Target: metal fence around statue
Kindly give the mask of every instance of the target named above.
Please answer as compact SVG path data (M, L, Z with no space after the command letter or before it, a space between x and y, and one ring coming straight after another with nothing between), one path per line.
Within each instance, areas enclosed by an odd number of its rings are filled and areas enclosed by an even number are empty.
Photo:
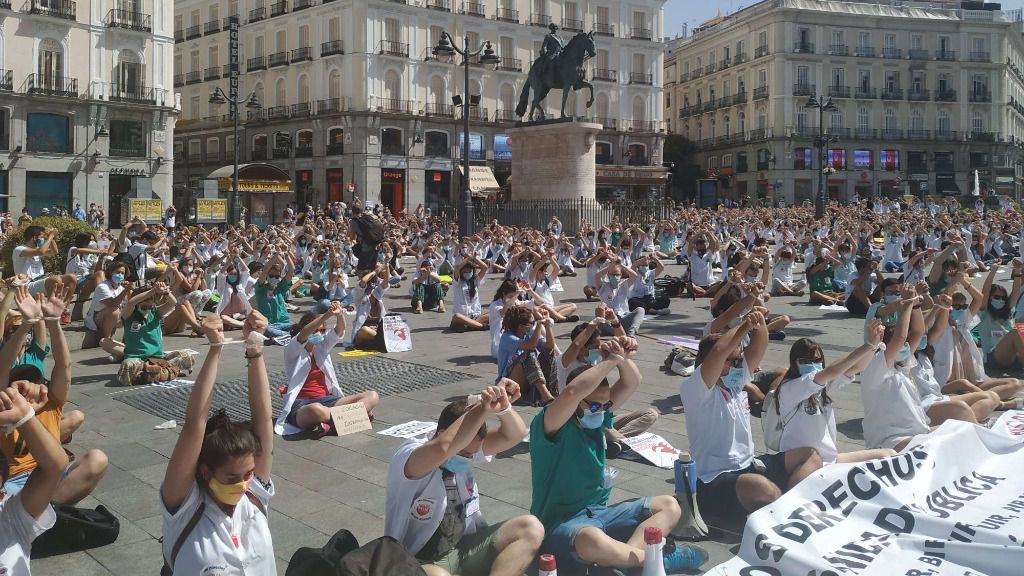
M486 225L495 220L504 225L541 230L546 230L553 216L562 221L563 233L574 236L579 230L581 219L596 226L610 223L617 218L620 223L646 223L654 219L666 219L670 217L676 205L670 200L644 201L624 200L601 202L594 199L580 197L575 199L533 200L515 200L500 204L484 204L478 211L478 224Z

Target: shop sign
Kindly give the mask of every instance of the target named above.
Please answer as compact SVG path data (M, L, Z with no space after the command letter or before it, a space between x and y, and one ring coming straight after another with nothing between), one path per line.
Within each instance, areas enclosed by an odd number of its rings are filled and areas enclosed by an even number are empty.
M145 199L131 198L129 201L129 219L138 218L146 222L157 222L161 221L163 214L162 199Z
M386 181L399 182L404 182L405 176L404 171L398 170L382 170L382 179Z
M227 219L227 199L196 199L196 213L197 221L201 223L208 223L225 222Z
M239 179L239 191L248 192L291 192L291 181L285 180L263 180ZM218 181L218 189L221 191L230 191L232 187L232 178L220 178Z
M143 176L147 176L147 172L140 168L118 167L112 167L109 171L110 175Z

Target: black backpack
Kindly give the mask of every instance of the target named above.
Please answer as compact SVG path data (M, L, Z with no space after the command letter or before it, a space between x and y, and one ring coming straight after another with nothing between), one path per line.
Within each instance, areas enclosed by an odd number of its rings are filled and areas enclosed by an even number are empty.
M361 242L376 247L384 241L385 236L383 224L371 215L364 213L356 220L359 223Z
M32 544L31 558L42 558L86 550L110 544L117 540L119 533L119 520L104 506L100 505L94 510L85 509L67 505L53 504L52 506L56 514L56 520L54 526L37 537Z
M389 537L378 538L360 547L356 538L348 530L342 529L332 536L326 545L320 549L307 547L299 548L291 557L285 576L426 576L418 560L403 546L394 539Z

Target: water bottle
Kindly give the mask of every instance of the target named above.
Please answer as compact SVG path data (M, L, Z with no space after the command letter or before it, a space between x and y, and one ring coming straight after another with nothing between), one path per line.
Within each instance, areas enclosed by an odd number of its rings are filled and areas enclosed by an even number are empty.
M557 576L556 560L553 554L543 554L539 556L538 576Z
M661 527L645 527L644 536L646 546L645 553L645 557L641 576L666 576L663 557L663 550L664 542Z
M688 452L680 452L674 465L675 492L679 494L683 494L687 493L692 494L696 494L696 486L697 476L695 463Z

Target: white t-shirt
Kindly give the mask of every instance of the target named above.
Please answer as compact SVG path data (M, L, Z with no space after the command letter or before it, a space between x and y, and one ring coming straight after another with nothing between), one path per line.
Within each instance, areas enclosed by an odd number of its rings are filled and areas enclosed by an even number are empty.
M194 482L183 503L173 514L161 503L163 514L163 533L162 554L169 560L173 547L201 504L206 502L202 517L185 540L178 553L173 567L175 575L224 574L244 574L248 576L276 576L276 563L268 518L247 497L243 497L235 507L232 517L227 516L208 492ZM273 484L267 489L255 478L248 489L263 503L265 509L269 511L269 502L274 494Z
M637 272L637 278L629 296L641 298L647 296L654 296L655 292L655 286L654 282L656 278L657 271L645 267Z
M680 384L680 397L686 413L686 426L690 450L697 466L698 478L707 484L722 473L744 469L749 466L754 457L754 444L751 429L747 393L742 389L738 395L733 395L725 388L716 384L709 389L706 385L699 365L692 375ZM744 369L749 373L744 360Z
M73 246L69 248L66 260L66 272L74 274L80 279L91 274L92 268L95 263L95 255L78 254L78 248Z
M941 387L935 376L935 371L931 360L923 353L916 354L917 360L917 364L911 369L910 374L917 388L918 394L921 400L922 408L926 410L934 403L948 399L949 398L942 394Z
M55 511L48 505L45 510L38 519L32 517L24 508L19 494L0 501L0 574L14 576L30 575L30 561L31 543L41 534L54 526L56 519Z
M628 302L630 289L625 278L621 280L617 288L613 288L606 278L602 283L598 291L598 295L602 302L616 313L620 317L627 315L630 311L628 306Z
M483 278L477 276L475 282L476 290L474 297L470 298L469 293L469 287L468 283L460 278L454 280L452 284L453 298L453 312L474 318L481 315L480 291L485 283Z
M93 295L87 315L87 327L91 326L95 327L95 315L106 309L107 305L103 304L101 301L119 296L126 289L121 285L113 286L110 281L106 281L99 284L94 291Z
M780 259L773 268L773 277L784 284L788 285L793 283L793 268L794 264L792 259L788 260Z
M30 248L20 244L13 249L13 266L15 274L23 274L27 275L29 279L35 279L45 275L45 271L43 265L41 256L37 255L29 257L23 257L22 252Z
M558 353L555 357L555 361L557 384L556 393L560 393L566 386L568 377L573 371L582 366L589 365L588 363L581 361L577 358L572 359L567 367L563 365L564 354Z
M503 299L493 300L489 306L488 321L489 330L491 339L490 350L492 358L497 358L500 341L502 333L502 327L503 321L502 312L505 307Z
M808 374L784 382L778 389L778 406L784 426L780 443L780 452L803 447L811 447L816 449L825 463L834 463L839 455L836 443L836 421L831 403L823 405L820 392L825 389L827 395L852 381L844 375L835 379L825 387L815 383L813 374ZM813 394L816 398L816 402L806 402Z
M690 276L691 280L695 285L703 287L711 285L714 281L713 276L714 276L712 267L713 255L709 250L701 257L696 250L691 250L687 256L690 268Z
M422 478L412 479L405 477L405 466L409 458L416 449L426 443L425 439L413 438L403 443L389 461L386 494L385 535L395 538L413 554L417 554L436 532L442 521L448 502L441 469L437 468ZM465 530L463 536L471 535L486 527L487 523L480 509L479 490L471 471L466 474L456 473L455 478L460 498L465 508ZM491 460L479 450L472 458L474 462L486 462Z
M860 376L862 397L864 408L863 428L866 448L892 448L903 439L919 434L927 433L929 429L927 416L922 408L916 387L909 375L909 369L889 368L886 363L883 346L875 355L871 362Z

